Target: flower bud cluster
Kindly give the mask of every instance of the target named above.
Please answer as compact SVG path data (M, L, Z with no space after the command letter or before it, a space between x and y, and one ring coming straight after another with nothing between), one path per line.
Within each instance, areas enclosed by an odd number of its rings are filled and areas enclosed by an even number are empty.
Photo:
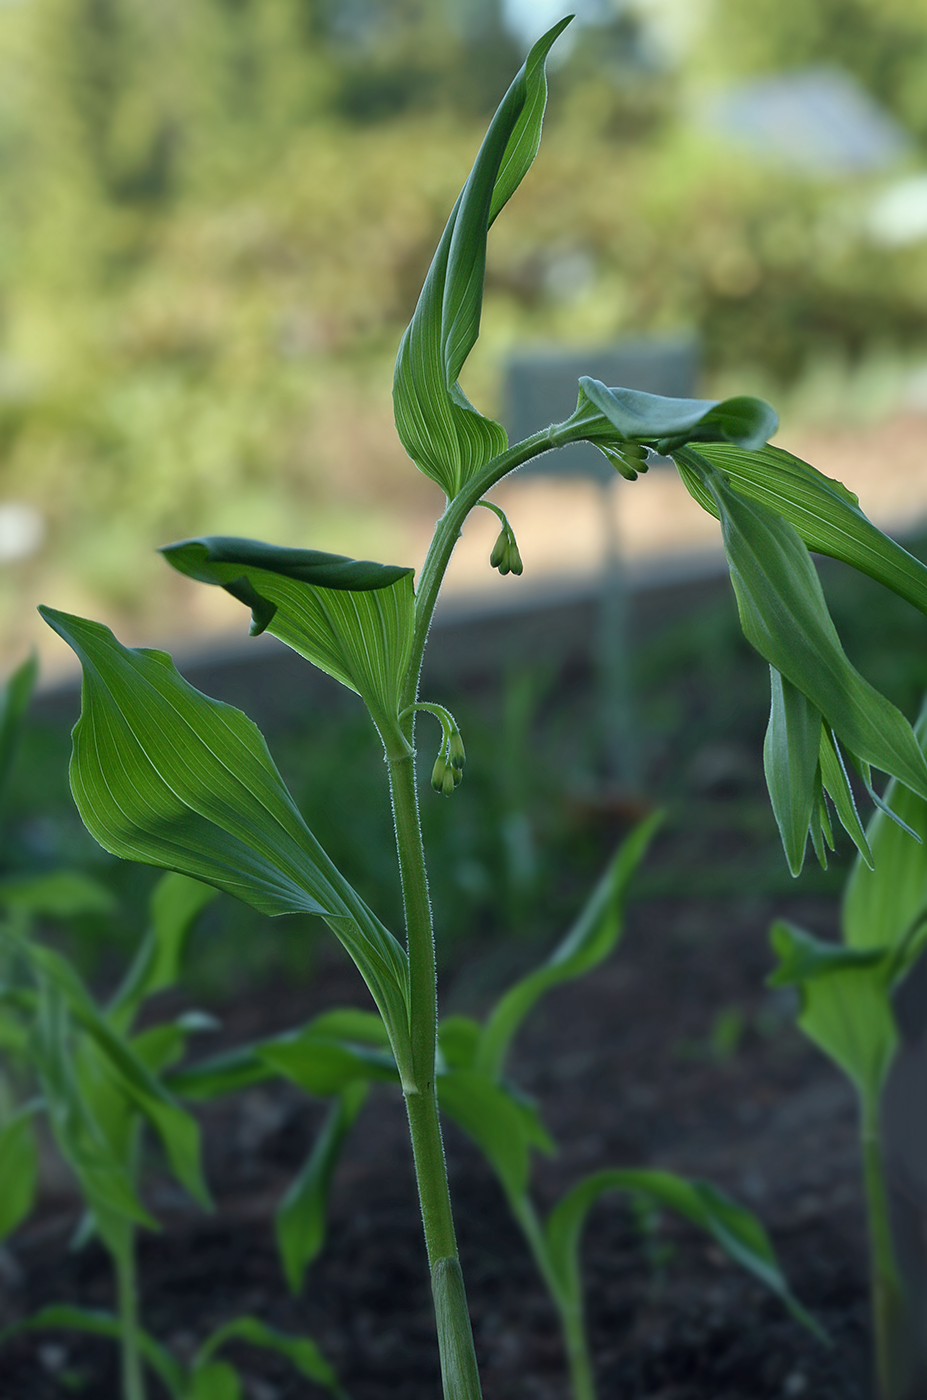
M523 564L514 535L510 527L506 521L498 536L490 556L491 566L497 569L503 576L511 573L517 576L523 573Z
M432 788L446 796L450 796L462 780L466 756L462 739L453 718L445 711L447 718L450 722L444 730L442 738L442 746L433 768L431 778Z

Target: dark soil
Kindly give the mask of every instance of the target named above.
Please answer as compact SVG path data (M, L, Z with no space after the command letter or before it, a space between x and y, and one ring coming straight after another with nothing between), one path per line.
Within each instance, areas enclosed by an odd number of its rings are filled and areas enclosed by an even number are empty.
M663 895L633 903L623 944L603 969L550 995L528 1023L517 1050L513 1077L540 1102L561 1151L536 1163L536 1197L546 1210L578 1177L604 1166L657 1165L710 1179L756 1210L769 1228L792 1287L834 1339L827 1348L791 1319L780 1303L690 1228L665 1219L658 1260L623 1199L607 1197L591 1215L583 1246L590 1326L602 1400L862 1400L870 1394L862 1207L851 1090L795 1032L789 1001L766 991L769 921L783 915L824 934L834 930L835 906L827 897L738 896L692 899ZM309 1149L325 1107L282 1084L252 1089L205 1111L208 1170L218 1209L206 1218L165 1183L150 1195L165 1231L140 1240L143 1318L149 1330L184 1357L217 1324L243 1312L317 1339L355 1400L434 1400L439 1393L436 1346L404 1117L398 1094L384 1087L372 1095L336 1176L328 1242L299 1301L288 1297L277 1262L271 1226L273 1207ZM459 1234L487 1400L565 1400L569 1392L554 1315L494 1179L470 1143L450 1126L445 1134ZM77 1202L49 1190L41 1212L0 1256L3 1315L10 1321L58 1299L112 1308L112 1282L106 1258L97 1245L69 1253ZM0 1355L1 1400L47 1400L69 1394L117 1400L115 1347L69 1332L15 1338ZM358 976L333 953L303 990L279 986L225 1010L222 1037L230 1043L301 1022L327 1005L365 1000ZM317 1392L277 1359L241 1346L229 1351L240 1367L248 1400L289 1400ZM475 971L446 977L445 1010L484 1011L501 962L484 954ZM649 887L679 865L678 837L661 836L647 865ZM733 810L728 829L716 821L710 841L736 856L745 839Z

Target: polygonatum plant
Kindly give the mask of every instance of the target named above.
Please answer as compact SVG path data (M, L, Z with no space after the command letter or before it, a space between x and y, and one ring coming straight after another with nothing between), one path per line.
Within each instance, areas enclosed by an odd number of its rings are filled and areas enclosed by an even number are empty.
M253 633L267 630L363 698L383 744L389 778L404 910L404 939L385 927L323 851L292 801L256 726L240 712L189 687L164 653L124 648L103 625L45 608L42 614L79 656L83 667L82 713L75 730L70 780L79 811L92 834L109 852L190 874L244 899L266 913L314 913L328 924L358 965L384 1024L405 1099L434 1298L445 1398L473 1400L480 1390L441 1142L434 939L416 782L417 719L423 708L441 723L440 790L450 797L464 768L452 716L419 697L421 661L441 585L462 524L498 483L526 461L571 443L589 441L630 481L644 475L652 452L671 458L695 500L719 520L744 634L770 665L773 697L764 759L770 795L790 869L800 870L809 837L822 860L832 837L829 802L858 844L862 838L846 765L871 786L873 767L927 801L927 763L904 716L853 668L836 634L809 550L840 558L927 611L927 569L868 522L852 493L789 453L768 445L778 423L769 405L748 396L716 401L667 399L581 377L575 412L516 444L465 397L458 379L479 332L489 229L526 174L538 149L546 97L546 59L567 18L536 42L497 110L446 226L397 357L393 390L397 433L415 466L443 488L447 502L416 581L409 570L232 538L189 539L164 550L167 561L184 574L224 588L251 609ZM521 560L510 525L498 558L516 577Z

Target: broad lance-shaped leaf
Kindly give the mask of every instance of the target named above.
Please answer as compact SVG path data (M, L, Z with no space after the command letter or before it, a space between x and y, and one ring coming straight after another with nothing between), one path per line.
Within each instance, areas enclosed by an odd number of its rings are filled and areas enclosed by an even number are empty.
M796 877L802 869L810 826L815 806L815 779L818 771L822 724L820 714L795 687L774 668L770 667L771 695L770 717L764 744L764 768L770 799L791 873Z
M744 396L718 401L671 398L626 388L609 388L596 379L584 375L579 381L577 406L572 417L555 429L554 437L572 441L581 435L607 453L610 446L626 442L645 445L665 454L688 442L731 442L745 448L761 447L776 430L779 420L773 409L761 399Z
M315 551L284 548L233 537L203 537L170 545L160 551L176 570L199 581L220 586L252 610L252 636L267 630L319 668L362 696L376 721L393 719L398 711L400 690L411 652L414 627L414 599L411 568L383 565Z
M787 921L776 921L771 930L771 941L780 963L768 980L770 987L797 986L802 1002L797 1022L806 1035L844 1071L854 1084L864 1104L874 1111L898 1047L898 1033L891 1002L892 950L873 948L854 948L822 941Z
M234 894L268 915L303 912L320 915L336 933L359 968L390 1031L392 1046L400 1067L408 1064L408 961L404 950L359 898L310 833L274 765L259 729L239 710L207 698L182 679L165 653L124 648L104 625L41 608L42 616L74 649L83 664L82 711L72 735L71 786L80 815L96 840L113 854L185 873Z
M691 449L684 449L685 458L715 499L742 628L748 641L819 710L828 725L856 758L899 779L927 798L927 763L904 716L857 672L845 654L828 611L817 573L807 549L793 526L758 501L745 499L726 482L725 477Z
M893 779L885 794L885 802L892 812L913 831L920 841L913 838L882 810L875 812L866 831L874 860L872 870L857 861L845 889L842 911L842 933L848 947L859 950L886 950L891 952L890 975L894 986L907 974L927 944L927 803ZM925 704L914 731L922 750L927 749L927 708Z
M666 1171L640 1169L599 1171L583 1180L560 1201L548 1218L546 1230L549 1255L564 1294L576 1302L581 1302L581 1281L579 1263L579 1239L589 1210L603 1194L613 1191L640 1193L658 1206L667 1208L709 1234L726 1254L776 1295L796 1318L821 1338L824 1332L793 1295L781 1271L768 1235L756 1216L709 1183L687 1179Z
M414 314L399 346L394 379L394 408L397 431L405 449L422 472L434 479L452 499L477 470L507 448L507 437L501 425L479 414L464 396L456 380L479 334L488 228L522 180L537 152L546 100L546 60L549 49L570 20L564 18L534 45L494 116L470 174L453 209L431 265Z
M482 1072L496 1080L501 1074L508 1049L515 1034L538 999L553 986L584 975L608 956L615 946L623 928L624 906L629 885L662 818L662 814L655 814L641 823L624 842L587 902L573 927L544 964L523 978L506 992L491 1013L481 1033L475 1063Z
M872 524L859 507L858 498L843 485L781 448L768 445L751 452L729 444L713 443L698 447L699 454L719 469L740 495L757 501L781 515L795 527L808 549L839 559L876 580L927 613L927 567ZM686 466L683 452L676 463L686 487L703 508L717 517L718 507L697 473Z

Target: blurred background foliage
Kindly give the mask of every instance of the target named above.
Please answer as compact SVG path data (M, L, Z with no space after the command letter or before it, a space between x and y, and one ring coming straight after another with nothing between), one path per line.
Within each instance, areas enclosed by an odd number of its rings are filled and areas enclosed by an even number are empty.
M45 530L40 547L0 564L0 634L11 651L31 635L34 601L100 613L133 631L206 630L223 603L208 589L194 605L152 553L157 543L202 532L238 533L405 561L411 522L441 505L405 460L392 432L391 363L436 241L493 108L525 50L526 29L546 5L486 0L0 0L0 501L34 506ZM788 412L815 414L815 396L801 390L827 363L847 389L827 410L853 416L866 396L866 365L889 366L899 395L927 354L927 241L885 247L868 235L867 212L886 174L809 176L731 145L697 120L700 98L711 86L811 64L842 67L898 121L911 140L899 173L918 171L927 141L927 13L922 0L625 0L587 0L558 62L540 160L491 236L484 329L466 385L480 406L499 412L500 372L510 348L535 340L591 344L631 335L694 330L703 343L704 389L763 391Z

